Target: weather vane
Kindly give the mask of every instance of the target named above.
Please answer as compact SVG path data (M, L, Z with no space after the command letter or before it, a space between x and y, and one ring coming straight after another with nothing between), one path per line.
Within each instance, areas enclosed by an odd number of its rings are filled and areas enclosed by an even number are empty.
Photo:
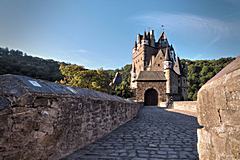
M163 33L165 29L164 27L165 27L163 24L161 26Z

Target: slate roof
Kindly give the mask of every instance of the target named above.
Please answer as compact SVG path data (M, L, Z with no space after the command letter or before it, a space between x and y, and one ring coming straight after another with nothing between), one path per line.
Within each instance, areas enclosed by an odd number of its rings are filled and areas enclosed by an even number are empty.
M164 73L165 72L159 71L141 71L138 76L137 80L135 81L166 81L166 79Z
M115 76L112 82L114 85L119 85L122 81L122 77L120 73L118 71L115 75Z
M165 40L163 39L167 39L166 33L164 32L163 31L160 37L160 39Z
M170 56L169 50L167 49L166 48L165 57L165 61L171 61Z
M181 69L180 71L181 66L179 65L181 65L179 57L178 56L174 65L173 69L175 72L176 73L179 75L181 75Z

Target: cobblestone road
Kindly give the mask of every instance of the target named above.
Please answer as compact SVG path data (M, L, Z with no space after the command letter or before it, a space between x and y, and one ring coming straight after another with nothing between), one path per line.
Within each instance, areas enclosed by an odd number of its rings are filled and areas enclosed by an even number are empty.
M71 155L65 158L65 160L75 160L82 159L93 160L98 159L115 160L126 160L130 159L135 160L150 160L173 159L198 159L197 146L197 130L198 124L196 118L194 117L178 113L166 111L166 110L155 107L144 107L136 118L125 124L121 126L108 135L96 142L84 148L77 151Z

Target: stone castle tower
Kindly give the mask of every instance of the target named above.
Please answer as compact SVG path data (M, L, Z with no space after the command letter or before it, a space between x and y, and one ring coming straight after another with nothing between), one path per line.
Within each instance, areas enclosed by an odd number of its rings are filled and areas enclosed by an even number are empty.
M169 44L166 34L163 32L160 37L156 42L153 30L149 32L146 32L142 35L138 34L137 39L133 48L132 53L132 60L131 83L131 89L135 91L136 100L139 102L143 102L147 105L160 105L160 102L163 102L173 100L187 100L187 73L186 66L182 66L180 62L180 58L176 56L173 46Z

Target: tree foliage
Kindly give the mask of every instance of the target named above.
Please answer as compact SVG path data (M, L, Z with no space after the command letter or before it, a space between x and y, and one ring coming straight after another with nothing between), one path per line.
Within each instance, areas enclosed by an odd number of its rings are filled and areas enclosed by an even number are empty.
M73 86L74 86L93 89L99 91L105 92L111 94L117 95L122 97L127 98L131 97L132 95L130 88L130 75L131 65L127 65L120 69L112 70L105 70L101 69L95 70L88 70L81 66L74 65L68 64L61 64L60 66L60 70L62 74L64 77L60 82L62 84ZM122 82L118 85L113 85L111 86L109 85L112 81L114 77L117 72L121 72L120 73L122 77Z
M120 69L116 69L115 72L116 74L116 72L120 72L122 77L122 81L121 84L117 85L116 87L111 90L113 90L113 94L115 94L122 97L129 98L133 96L133 94L130 88L130 82L131 78L130 74L131 68L131 64L128 64L126 65Z
M181 60L182 65L183 64L187 64L188 68L188 78L187 76L188 84L188 99L191 100L196 100L197 98L197 93L200 88L209 80L214 76L222 69L233 60L235 59L231 57L227 57L229 58L222 58L215 60L198 60L194 61L185 59Z
M88 70L81 66L74 65L68 64L70 65L61 64L60 66L60 70L64 77L60 82L62 84L79 87L83 88L87 88L92 89L99 91L106 92L108 93L110 89L109 83L111 82L111 76L107 73L109 72L102 70L104 69L92 70Z
M5 74L13 74L30 76L31 77L41 79L52 81L56 81L61 80L62 76L59 70L60 62L59 62L52 60L45 60L41 58L35 57L30 56L23 52L18 50L10 50L7 48L0 48L0 75Z

